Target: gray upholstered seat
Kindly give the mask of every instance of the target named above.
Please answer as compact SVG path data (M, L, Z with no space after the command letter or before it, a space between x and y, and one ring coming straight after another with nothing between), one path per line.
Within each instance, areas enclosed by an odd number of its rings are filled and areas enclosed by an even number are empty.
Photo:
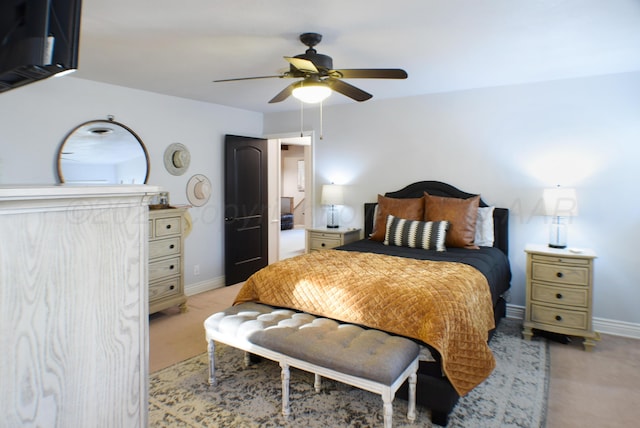
M302 319L296 320L292 319L286 321L301 321L300 323L282 321L276 325L250 334L248 340L253 343L289 356L344 373L378 382L390 386L413 360L418 356L419 348L417 344L408 339L390 335L386 333L349 324L341 324L328 318L316 318L311 321Z

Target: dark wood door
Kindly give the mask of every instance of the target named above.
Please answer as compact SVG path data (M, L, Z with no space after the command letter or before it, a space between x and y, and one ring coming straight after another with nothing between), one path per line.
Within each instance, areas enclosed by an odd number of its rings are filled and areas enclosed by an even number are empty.
M268 233L267 140L240 136L226 135L225 141L225 284L230 285L244 281L252 274L268 264Z

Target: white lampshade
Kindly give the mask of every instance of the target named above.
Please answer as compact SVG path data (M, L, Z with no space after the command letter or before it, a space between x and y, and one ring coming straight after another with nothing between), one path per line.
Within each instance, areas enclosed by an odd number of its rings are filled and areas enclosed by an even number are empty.
M578 210L576 190L572 188L555 187L555 188L544 189L543 196L545 215L557 217L572 217L578 215Z
M318 103L324 100L331 95L332 90L325 84L320 82L310 82L302 81L297 87L293 89L292 94L294 97L305 103Z
M341 185L330 184L326 184L322 186L321 203L323 205L343 205L344 201L343 188Z

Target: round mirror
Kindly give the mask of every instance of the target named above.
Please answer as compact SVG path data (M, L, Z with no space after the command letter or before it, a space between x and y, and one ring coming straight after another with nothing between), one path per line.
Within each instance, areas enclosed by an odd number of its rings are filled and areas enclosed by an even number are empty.
M147 182L149 171L149 159L147 151L143 143L136 133L126 126L113 120L95 120L81 124L68 134L61 145L58 153L57 162L58 175L61 183L86 184L142 184Z

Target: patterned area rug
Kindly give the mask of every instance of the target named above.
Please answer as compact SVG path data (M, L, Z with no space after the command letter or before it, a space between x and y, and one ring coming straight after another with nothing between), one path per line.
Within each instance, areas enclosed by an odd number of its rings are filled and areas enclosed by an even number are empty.
M323 378L323 390L317 394L313 387L313 374L291 368L290 390L291 416L286 420L281 414L281 395L280 368L278 364L268 360L245 368L242 351L221 344L216 346L217 387L208 387L208 359L205 353L152 374L150 380L149 427L366 427L383 425L381 396ZM448 427L543 427L545 423L549 373L549 348L544 339L535 338L528 342L520 339L521 322L513 320L503 320L490 344L497 361L497 367L488 379L460 400L450 417ZM412 425L406 418L407 402L398 398L394 402L394 427L421 427L430 426L428 411L418 406L417 419Z

